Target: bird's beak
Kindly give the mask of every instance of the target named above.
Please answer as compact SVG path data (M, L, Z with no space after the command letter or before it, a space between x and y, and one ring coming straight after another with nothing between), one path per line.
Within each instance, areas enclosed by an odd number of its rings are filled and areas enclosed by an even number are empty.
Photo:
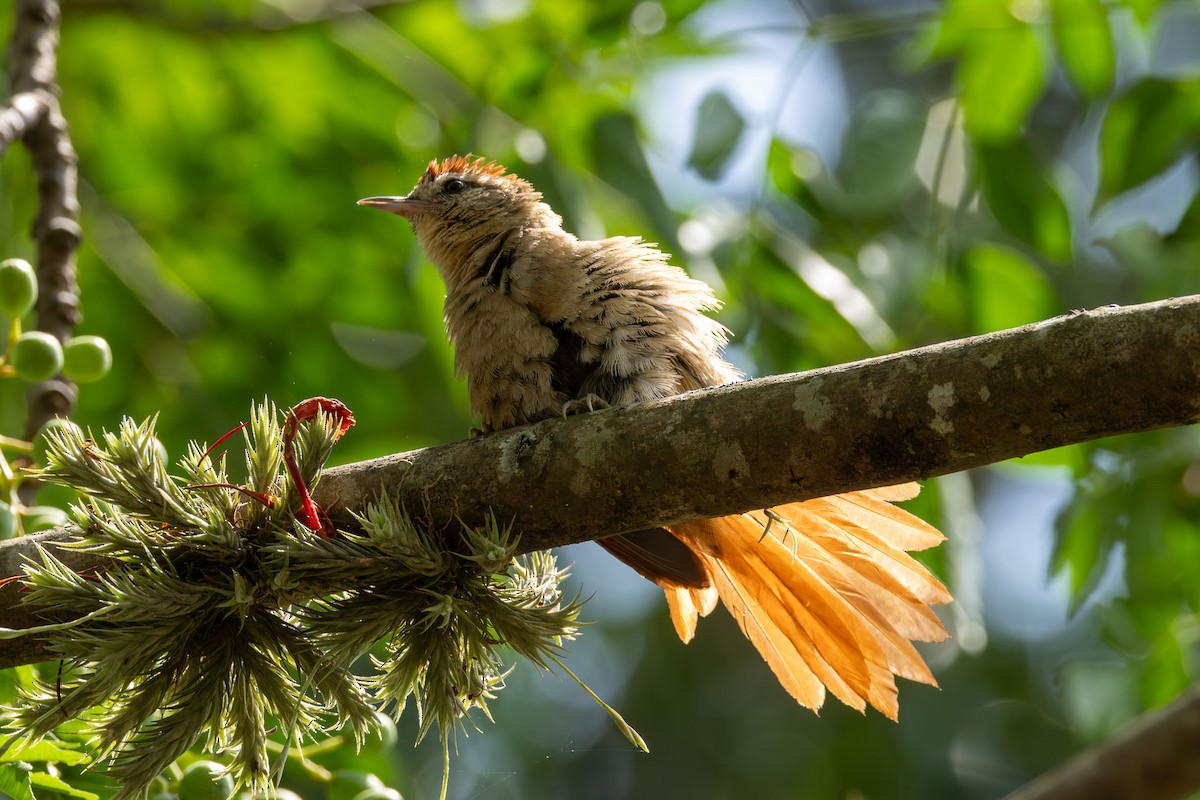
M377 196L357 200L358 205L373 207L399 215L411 221L427 209L427 205L423 202L407 196Z

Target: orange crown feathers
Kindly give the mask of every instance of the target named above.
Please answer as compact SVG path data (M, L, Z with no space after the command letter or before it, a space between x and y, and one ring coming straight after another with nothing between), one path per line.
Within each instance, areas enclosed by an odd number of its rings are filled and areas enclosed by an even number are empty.
M451 172L464 173L468 172L499 177L506 175L506 169L501 165L493 161L489 161L483 157L474 157L471 153L464 156L454 155L439 162L435 160L430 162L421 180L424 184L432 181L442 174Z

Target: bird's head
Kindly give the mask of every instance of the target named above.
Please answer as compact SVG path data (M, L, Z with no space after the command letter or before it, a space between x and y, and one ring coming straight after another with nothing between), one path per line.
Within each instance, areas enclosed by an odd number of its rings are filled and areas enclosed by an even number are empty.
M444 260L457 260L467 257L480 244L519 228L560 224L560 219L541 201L542 197L529 182L507 172L502 165L468 155L430 162L424 174L408 195L370 197L359 200L358 204L392 212L410 221L425 252L442 268Z

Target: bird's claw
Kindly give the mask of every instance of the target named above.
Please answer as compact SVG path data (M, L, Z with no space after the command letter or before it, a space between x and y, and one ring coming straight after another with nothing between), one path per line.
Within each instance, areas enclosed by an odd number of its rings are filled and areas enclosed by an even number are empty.
M571 415L580 414L586 411L590 412L600 409L608 408L610 404L602 398L592 392L583 397L570 400L563 404L561 412L563 417L565 418Z

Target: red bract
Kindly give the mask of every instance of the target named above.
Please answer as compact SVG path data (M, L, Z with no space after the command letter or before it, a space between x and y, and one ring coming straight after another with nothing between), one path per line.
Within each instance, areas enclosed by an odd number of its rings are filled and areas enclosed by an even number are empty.
M310 530L325 536L332 534L332 526L327 517L314 501L296 463L293 446L300 422L315 419L321 411L335 419L337 426L333 434L333 442L337 441L355 422L353 415L347 406L339 400L323 397L314 397L301 402L290 409L285 420L283 435L283 460L301 501L301 507L295 516Z

